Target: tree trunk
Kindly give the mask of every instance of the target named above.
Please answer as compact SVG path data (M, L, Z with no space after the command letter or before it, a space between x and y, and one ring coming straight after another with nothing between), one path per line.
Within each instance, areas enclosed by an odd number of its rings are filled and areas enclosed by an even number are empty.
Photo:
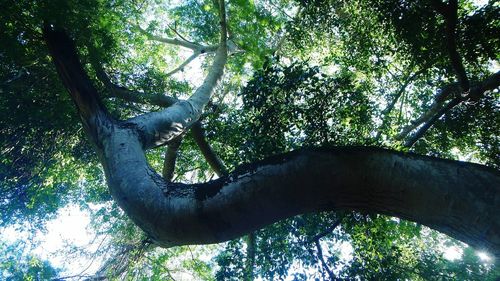
M477 247L484 248L497 255L499 250L500 208L500 174L496 171L483 166L373 148L354 147L305 149L278 156L238 169L227 177L202 184L187 185L166 183L148 165L139 143L130 132L118 130L105 141L104 165L110 189L114 197L129 216L159 244L165 246L222 242L245 234L282 219L306 212L333 210L353 210L391 215L423 224Z
M489 251L500 257L500 194L500 173L493 169L479 165L397 152L377 148L351 147L304 149L277 156L239 168L228 176L206 183L189 185L166 182L148 164L143 150L169 134L161 131L176 118L184 120L180 108L190 103L189 99L181 105L176 104L159 114L148 114L126 121L116 121L109 116L98 99L97 92L79 64L74 47L68 37L63 33L46 26L43 31L57 69L77 106L85 128L95 146L104 169L111 194L128 216L150 236L158 245L166 247L178 245L216 243L239 237L282 219L303 213L330 210L353 210L385 214L421 223L472 245ZM145 138L144 125L151 132ZM168 112L173 112L179 116L170 117ZM184 117L193 115L188 109Z

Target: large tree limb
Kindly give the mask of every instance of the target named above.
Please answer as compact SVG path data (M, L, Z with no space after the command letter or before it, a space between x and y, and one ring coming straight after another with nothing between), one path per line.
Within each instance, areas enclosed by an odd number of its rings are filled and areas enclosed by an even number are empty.
M240 236L287 217L306 212L332 210L353 210L382 213L421 223L477 247L488 249L495 254L500 254L500 236L496 230L500 228L500 172L478 165L371 148L347 148L304 150L278 156L237 170L229 176L203 184L186 185L180 184L167 184L147 164L140 142L130 129L116 130L105 143L104 165L109 185L114 198L130 217L158 244L166 247L174 245L216 243Z
M85 130L94 143L98 145L99 131L102 126L109 126L112 121L105 108L101 102L97 91L82 66L77 55L76 49L73 42L64 31L58 29L46 22L43 27L43 35L57 72L77 108Z
M182 133L194 123L198 120L204 107L208 102L213 91L219 80L223 74L225 64L227 60L227 36L225 10L224 2L220 0L221 36L221 41L217 50L214 61L207 75L202 84L191 96L187 101L180 101L169 107L161 111L148 113L128 120L128 123L138 128L141 135L141 140L145 149L152 148L164 144Z

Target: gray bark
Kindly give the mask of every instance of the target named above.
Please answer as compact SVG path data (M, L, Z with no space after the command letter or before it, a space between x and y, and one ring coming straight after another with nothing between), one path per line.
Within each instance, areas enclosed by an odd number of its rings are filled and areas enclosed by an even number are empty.
M136 134L131 129L116 129L104 143L104 164L109 186L113 196L129 216L157 243L163 246L215 243L238 237L281 219L308 212L331 210L354 210L379 213L398 217L421 223L477 247L486 249L495 254L499 254L500 204L500 172L478 165L371 148L342 148L302 150L278 156L233 172L230 176L202 184L189 185L165 183L148 165Z
M109 189L113 197L125 212L156 244L166 247L178 245L216 243L244 235L279 220L303 213L330 210L353 210L385 214L421 223L472 245L489 251L500 257L500 172L480 165L440 159L374 148L352 147L309 149L300 150L241 167L229 175L207 183L186 185L164 181L147 163L144 151L165 134L171 133L169 127L182 115L181 110L189 109L192 103L178 103L156 114L147 114L133 120L125 122L112 119L99 101L97 92L80 65L71 41L64 33L46 25L44 29L44 35L57 70L77 107L86 131L94 144L105 172ZM209 98L210 93L201 91L194 95L193 104L201 104ZM146 126L151 129L149 136L143 132ZM188 126L182 125L179 134Z

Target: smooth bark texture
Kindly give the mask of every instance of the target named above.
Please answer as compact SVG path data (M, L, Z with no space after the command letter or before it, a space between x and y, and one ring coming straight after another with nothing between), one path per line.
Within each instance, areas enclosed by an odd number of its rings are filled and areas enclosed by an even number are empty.
M212 93L219 80L221 79L227 59L227 35L224 3L221 1L220 7L221 21L221 40L214 59L209 71L202 84L187 100L178 102L171 106L161 111L144 114L129 120L129 122L138 128L142 139L142 143L145 149L156 147L164 144L181 134L199 119L204 107L209 101Z
M157 244L166 247L178 245L215 243L235 238L282 219L303 213L328 210L353 210L386 214L421 223L477 247L488 250L496 256L500 256L500 173L484 166L396 152L375 148L352 147L305 149L293 152L241 167L229 175L207 183L187 185L167 182L148 165L144 151L169 133L174 137L185 130L187 123L177 128L172 124L186 118L185 112L194 106L201 110L212 90L201 90L195 94L192 102L177 103L158 114L149 114L127 121L116 121L106 114L90 81L79 63L70 40L65 34L46 25L44 34L57 69L78 108L84 124L95 146L104 168L109 189L113 197L130 218ZM206 78L216 84L219 74ZM150 136L144 133L144 126L151 126ZM216 72L221 74L221 65L216 65Z
M228 174L228 170L222 162L217 156L213 149L207 140L203 129L200 122L196 122L191 128L191 135L198 146L201 152L209 165L219 177L221 177Z
M241 169L225 178L198 185L167 184L148 166L136 136L130 130L117 130L105 144L105 165L109 186L115 198L130 217L148 233L161 246L213 243L232 239L284 218L307 212L330 210L354 210L386 214L418 222L478 247L487 249L498 255L500 239L497 231L500 227L499 213L500 209L500 173L479 165L444 160L371 148L345 148L302 150L279 156Z

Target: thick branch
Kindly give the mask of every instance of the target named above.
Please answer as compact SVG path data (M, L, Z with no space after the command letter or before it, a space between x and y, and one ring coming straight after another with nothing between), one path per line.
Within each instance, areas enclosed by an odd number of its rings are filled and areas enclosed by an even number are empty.
M500 218L497 214L500 209L500 172L478 165L370 148L348 148L303 150L281 155L238 169L229 176L203 184L185 185L164 182L148 165L141 144L133 128L116 128L105 143L104 167L112 195L132 220L144 230L160 246L213 243L235 238L282 219L306 212L332 210L355 210L382 213L418 222L475 246L491 250L495 254L500 254L500 236L496 230L500 228Z
M141 140L145 149L155 147L164 144L182 133L194 123L198 120L204 107L208 102L212 93L220 78L222 77L225 64L227 60L226 25L224 2L220 0L221 32L221 40L213 63L203 83L192 95L188 100L178 102L170 107L162 111L145 114L127 121L138 128L141 135Z
M43 35L58 74L76 106L83 123L85 130L95 144L97 144L99 126L111 121L105 108L100 101L98 93L80 62L78 57L75 45L65 32L57 29L45 22L43 29Z

